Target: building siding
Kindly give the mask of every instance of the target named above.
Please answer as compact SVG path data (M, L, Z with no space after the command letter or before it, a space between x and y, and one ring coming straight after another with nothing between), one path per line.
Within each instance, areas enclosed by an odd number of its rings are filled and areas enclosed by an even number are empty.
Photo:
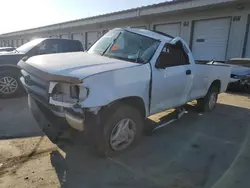
M210 1L204 0L190 0L175 4L173 3L168 6L164 4L162 6L150 7L125 11L115 14L105 15L96 18L80 20L73 23L69 22L60 24L56 26L51 26L20 32L0 35L0 45L4 46L4 41L17 40L31 40L35 38L46 36L59 36L68 33L70 37L75 33L83 34L84 47L87 47L86 33L96 31L94 32L103 33L106 31L116 27L128 27L126 26L134 27L145 26L149 29L153 30L155 26L161 24L180 23L180 36L192 47L193 28L195 21L208 19L223 18L229 17L231 21L226 55L226 59L237 57L242 57L244 53L244 46L246 46L246 36L248 17L250 13L250 3L245 3L243 9L236 9L239 8L237 4L227 3L231 0L214 0ZM221 5L217 7L216 3ZM192 7L196 7L196 9L192 9Z

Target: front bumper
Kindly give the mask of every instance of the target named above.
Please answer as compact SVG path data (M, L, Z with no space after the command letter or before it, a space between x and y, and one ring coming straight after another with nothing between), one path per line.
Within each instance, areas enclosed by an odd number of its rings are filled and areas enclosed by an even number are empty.
M244 79L240 79L234 82L229 83L228 88L228 89L238 91L243 91L250 92L250 79L246 79L242 78Z
M21 81L28 94L28 104L31 111L36 121L39 126L52 141L57 140L61 133L68 131L75 133L72 139L78 135L84 135L88 142L95 145L99 142L100 139L103 135L103 124L106 119L102 109L97 111L92 109L73 108L63 107L59 105L53 105L49 103L49 81L35 74L31 74L22 69L23 78L21 76Z
M56 116L49 110L47 110L45 106L42 106L42 103L41 103L35 99L29 94L28 97L28 105L32 114L38 125L42 130L49 138L53 142L57 140L58 136L66 130L68 129L68 127L67 123L64 118L59 118L61 117Z
M31 78L33 83L31 84L27 84L24 78L25 77L21 77L21 81L24 87L28 93L29 95L29 99L30 103L33 107L30 106L31 109L36 109L36 111L40 111L41 112L37 112L34 114L44 113L42 114L46 113L40 110L44 108L42 106L46 107L48 109L44 109L44 111L48 110L54 114L56 116L63 117L70 126L75 129L79 131L83 131L84 129L84 115L82 109L79 109L80 113L75 112L71 109L64 108L62 107L49 104L48 99L49 101L48 87L48 83L45 82L40 80L34 76L30 75L29 75ZM22 73L27 75L26 71L22 71Z
M35 119L39 126L52 142L56 142L58 138L64 132L70 131L74 136L70 138L72 139L76 138L80 135L84 135L87 141L92 145L96 145L99 141L103 134L103 128L102 124L103 120L101 113L96 114L86 111L84 114L85 119L80 119L71 113L67 112L64 118L56 115L47 107L29 94L28 97L28 104L31 111Z
M80 114L66 109L61 109L60 112L54 110L59 110L54 108L56 107L50 108L52 105L42 103L42 102L34 98L36 97L29 94L28 97L28 101L29 107L35 119L41 128L43 129L47 126L54 127L57 129L61 130L66 129L68 125L69 126L79 131L84 131L84 122L85 118L84 114ZM57 113L61 115L57 115L57 114ZM60 126L62 127L57 127Z

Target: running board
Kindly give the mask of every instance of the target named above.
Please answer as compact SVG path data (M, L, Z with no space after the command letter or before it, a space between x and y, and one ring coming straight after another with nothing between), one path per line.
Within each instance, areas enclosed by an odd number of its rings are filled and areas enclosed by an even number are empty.
M155 127L152 131L154 131L164 127L176 121L182 117L185 113L185 109L184 108L180 109L176 109L180 111L178 114L177 118L173 119L169 121L159 125Z

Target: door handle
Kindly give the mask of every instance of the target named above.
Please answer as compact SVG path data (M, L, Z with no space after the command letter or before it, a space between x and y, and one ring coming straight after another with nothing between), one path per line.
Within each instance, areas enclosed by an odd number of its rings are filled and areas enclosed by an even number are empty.
M191 75L191 70L186 70L186 75Z

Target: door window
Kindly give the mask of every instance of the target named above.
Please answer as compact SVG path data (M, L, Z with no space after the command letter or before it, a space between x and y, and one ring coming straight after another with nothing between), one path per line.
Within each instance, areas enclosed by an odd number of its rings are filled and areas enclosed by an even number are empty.
M65 41L60 41L62 42L61 45L62 43L61 50L62 54L64 52L70 52L83 51L82 45L81 45L80 41L76 40L72 41L74 40L63 40Z
M183 46L181 42L179 44L177 41L177 44L166 44L163 49L159 57L158 62L159 63L161 64L161 67L169 67L174 66L185 65L189 64L189 61L188 56L185 52L183 48Z
M45 41L45 42L41 44L38 48L38 54L46 54L57 53L61 52L59 50L59 46L58 42L54 41Z

